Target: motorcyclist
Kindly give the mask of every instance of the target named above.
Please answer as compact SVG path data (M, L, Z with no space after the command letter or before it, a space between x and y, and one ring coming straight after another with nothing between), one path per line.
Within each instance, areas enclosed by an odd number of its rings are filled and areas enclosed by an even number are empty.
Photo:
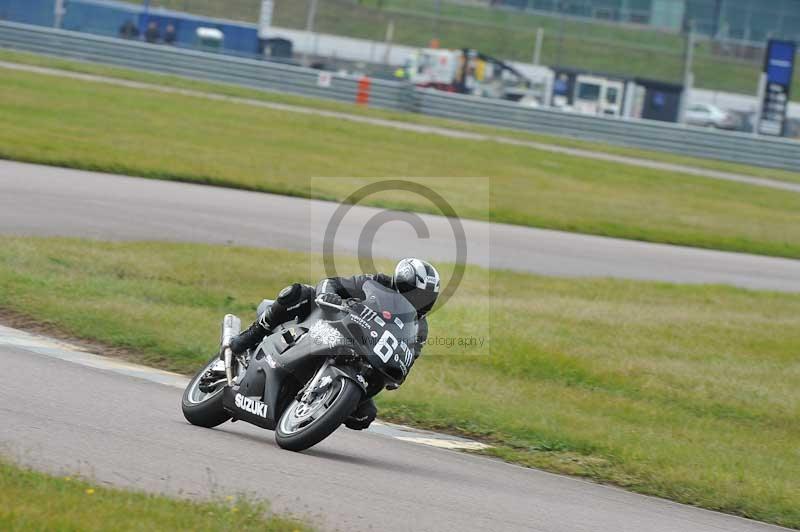
M341 304L342 300L350 298L365 299L363 287L367 281L375 281L404 295L417 311L418 323L418 336L414 348L414 361L420 355L422 347L428 336L428 328L426 316L433 306L439 294L440 286L440 277L438 272L429 262L414 258L406 258L399 261L392 276L380 273L328 278L319 282L315 288L309 285L296 283L282 289L275 300L256 320L246 331L231 339L229 347L233 353L238 354L254 348L277 326L295 318L301 321L309 315L314 307L316 298L320 297L330 304ZM345 422L346 427L356 430L366 429L376 417L377 409L372 399L368 397Z

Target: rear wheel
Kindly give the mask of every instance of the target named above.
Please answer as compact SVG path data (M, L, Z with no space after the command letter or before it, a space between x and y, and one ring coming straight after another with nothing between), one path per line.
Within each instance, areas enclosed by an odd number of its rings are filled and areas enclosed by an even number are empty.
M275 433L278 445L286 450L299 451L307 449L320 442L334 432L357 407L362 397L363 393L359 387L347 378L340 377L333 382L326 391L309 403L305 403L294 400L286 409L278 422Z
M217 426L229 420L232 416L223 408L223 393L227 380L223 377L218 380L212 391L208 392L200 389L201 380L213 365L219 361L219 356L215 355L192 379L184 392L182 399L182 409L184 416L191 424L209 428Z

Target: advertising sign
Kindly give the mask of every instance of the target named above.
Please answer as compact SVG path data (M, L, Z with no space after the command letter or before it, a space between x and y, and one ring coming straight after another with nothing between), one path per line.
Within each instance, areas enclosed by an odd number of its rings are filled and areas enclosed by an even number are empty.
M759 126L759 133L767 135L783 136L785 128L786 116L790 95L796 49L796 44L790 41L770 40L767 47L764 65L765 78L766 82Z

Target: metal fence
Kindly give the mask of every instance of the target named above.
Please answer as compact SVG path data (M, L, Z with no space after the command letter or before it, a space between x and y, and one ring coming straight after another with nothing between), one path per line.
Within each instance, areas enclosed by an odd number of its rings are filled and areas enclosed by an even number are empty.
M657 122L582 115L554 110L529 108L515 103L414 88L406 83L371 80L369 105L534 132L627 146L798 171L800 167L800 142L710 130ZM224 82L264 90L277 91L349 102L356 102L359 81L357 77L325 73L317 70L257 60L104 37L0 21L0 47L10 48L61 57L102 63L205 80Z
M555 110L527 108L511 102L489 100L481 98L447 94L436 91L417 91L420 112L429 115L534 132L601 142L610 144L668 152L680 155L693 156L754 165L800 171L800 142L754 136L749 134L719 131L654 121L583 115Z
M102 63L205 80L217 81L265 90L278 91L350 102L355 102L358 86L358 77L332 75L328 84L324 76L320 81L320 71L277 63L177 48L165 45L154 45L136 41L105 37L6 22L0 22L0 47L10 48L61 57ZM408 91L404 84L373 80L369 104L392 109L405 109L404 94Z
M274 0L273 27L283 29L307 29L311 4L316 6L312 18L313 33L361 39L381 43L391 34L395 45L427 47L435 37L442 47L452 49L471 48L506 61L529 62L538 58L542 64L598 73L614 74L683 84L687 39L680 32L684 23L695 22L694 85L703 89L748 94L756 94L762 68L766 36L790 38L796 34L800 40L800 0L773 1L755 0L656 0L429 0L328 0L317 2L302 0ZM260 0L150 0L151 12L164 8L201 15L242 21L254 25L259 19ZM740 26L752 23L761 28L746 32ZM143 0L127 0L129 6L141 7ZM0 0L4 2L41 2L45 0ZM71 5L99 0L69 0ZM730 24L717 20L723 11ZM800 83L799 68L795 74L795 86ZM627 7L619 12L614 7L621 3ZM744 5L746 12L738 11L735 4ZM716 12L713 4L722 5L722 11ZM702 4L711 9L697 10Z

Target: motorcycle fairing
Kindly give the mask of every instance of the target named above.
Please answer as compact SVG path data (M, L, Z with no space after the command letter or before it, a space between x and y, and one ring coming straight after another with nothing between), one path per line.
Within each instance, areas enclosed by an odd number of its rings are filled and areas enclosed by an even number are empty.
M233 387L226 387L223 398L223 405L234 417L273 431L284 410L320 367L322 360L343 352L356 352L366 357L371 366L391 381L399 383L405 378L411 363L409 347L416 341L417 330L416 311L403 296L369 280L364 286L366 300L353 306L348 314L344 315L317 308L304 321L285 324L266 337L256 349L242 378ZM356 383L366 395L369 384L356 369L345 366L329 366L313 393L321 392L338 377L344 377ZM262 416L263 408L251 401L244 401L246 409L236 404L237 393L246 398L257 399L266 406L266 415Z
M226 390L223 400L223 406L237 418L273 431L281 414L304 384L311 379L320 366L322 357L331 357L330 346L306 339L309 330L324 317L323 311L317 309L309 315L308 319L300 323L290 322L278 328L261 342L250 361L246 372L239 382ZM235 398L237 393L250 397L258 397L260 401L267 405L267 417L259 417L235 405Z

